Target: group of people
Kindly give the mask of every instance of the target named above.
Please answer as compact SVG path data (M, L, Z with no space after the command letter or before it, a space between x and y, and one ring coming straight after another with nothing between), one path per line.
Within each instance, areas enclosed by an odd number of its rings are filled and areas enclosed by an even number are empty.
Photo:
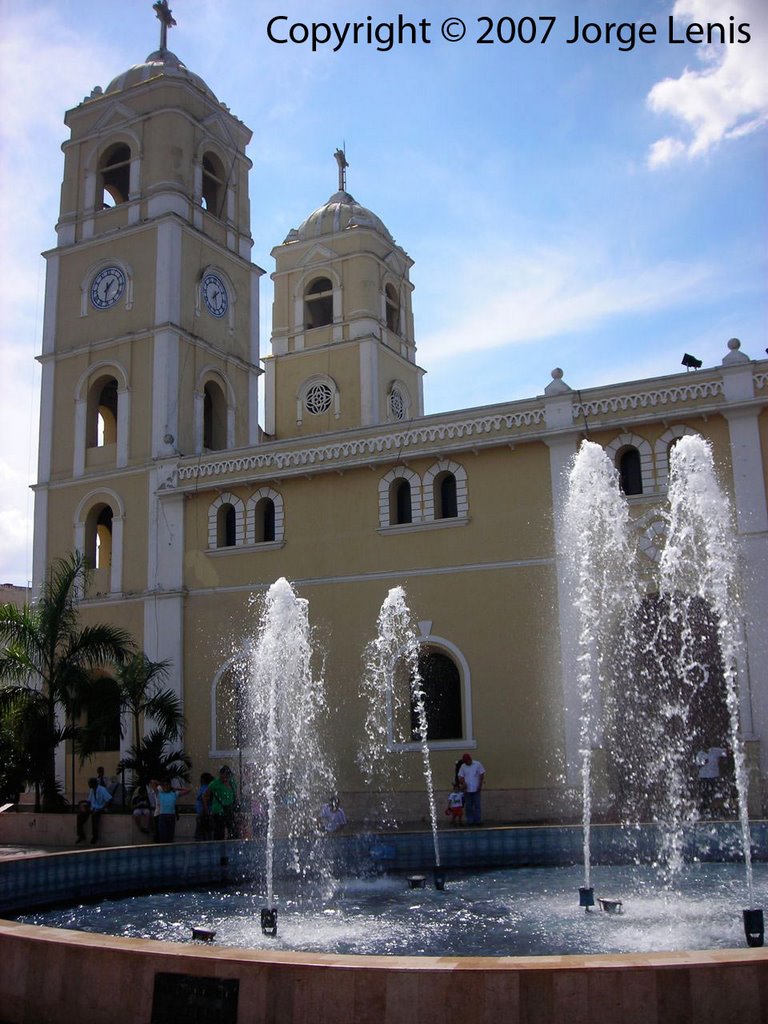
M236 815L238 805L236 783L231 769L225 765L220 769L217 778L208 772L202 772L195 795L195 840L202 841L213 839L236 838L238 834ZM190 792L191 788L175 787L170 777L152 781L146 786L137 786L132 799L132 811L134 819L142 832L153 835L157 842L172 842L175 837L175 826L178 819L178 800Z
M479 826L482 820L481 803L481 796L485 775L484 765L468 753L464 753L461 759L456 763L453 789L448 798L445 814L451 818L451 826L456 827L463 824Z
M231 769L226 765L219 769L218 778L207 772L202 773L195 797L196 824L195 835L196 840L235 838L238 834L236 818L237 804L237 788ZM158 842L172 842L175 836L176 823L179 817L178 800L189 793L192 789L174 785L174 780L166 777L135 786L131 801L132 816L141 832L151 835ZM96 775L88 780L88 797L79 803L76 821L77 844L86 841L86 823L91 820L91 845L99 842L101 818L113 801L115 786L105 779L103 767L99 767Z
M240 834L238 816L239 808L236 783L230 767L224 764L216 777L209 772L202 772L195 795L195 840L200 841L238 838ZM166 777L135 788L131 802L132 815L139 829L159 842L165 843L174 841L176 824L179 816L178 800L189 793L192 789L173 785L173 779ZM484 765L466 752L456 764L453 789L449 796L445 814L450 817L452 826L481 825L481 796L485 775ZM101 817L113 799L114 788L105 778L104 769L99 767L96 776L90 779L88 798L80 803L77 816L77 843L85 842L85 824L91 821L91 844L98 843ZM326 832L335 832L347 824L346 816L336 797L332 797L320 810L319 823ZM258 826L254 814L254 832Z

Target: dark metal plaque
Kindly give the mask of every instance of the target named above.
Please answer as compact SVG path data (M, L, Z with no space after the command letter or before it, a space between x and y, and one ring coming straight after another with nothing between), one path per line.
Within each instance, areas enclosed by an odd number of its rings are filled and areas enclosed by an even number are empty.
M151 1024L237 1024L237 1017L239 990L239 980L171 973L157 973L155 977Z

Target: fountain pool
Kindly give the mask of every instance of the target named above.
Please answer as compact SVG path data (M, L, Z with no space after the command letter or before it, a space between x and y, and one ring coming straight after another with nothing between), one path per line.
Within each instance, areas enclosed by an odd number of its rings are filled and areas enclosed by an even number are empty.
M622 900L621 912L584 911L575 906L574 896L582 868L577 866L449 873L445 892L428 887L411 891L402 875L344 880L320 887L300 887L284 880L278 887L281 926L277 938L265 938L259 926L260 897L247 885L157 893L20 915L17 920L25 923L172 942L189 942L193 926L214 930L217 946L355 955L422 956L549 956L727 948L743 944L741 919L733 909L743 896L743 867L738 864L699 864L687 866L669 887L660 888L656 868L649 866L594 866L592 878L597 896ZM756 865L754 888L761 900L768 898L768 864Z

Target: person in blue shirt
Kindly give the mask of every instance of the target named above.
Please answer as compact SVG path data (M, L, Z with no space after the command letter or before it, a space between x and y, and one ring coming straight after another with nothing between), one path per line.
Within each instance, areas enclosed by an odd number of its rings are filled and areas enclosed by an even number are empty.
M161 843L173 842L175 835L175 829L177 809L177 801L179 797L187 794L190 789L176 789L172 788L171 780L166 777L160 782L152 780L151 784L155 792L157 803L157 840Z
M77 843L85 842L85 824L90 817L91 823L91 844L97 843L99 838L100 824L100 819L112 799L112 795L107 788L99 783L96 777L88 779L89 791L87 801L81 801L76 821L77 835Z

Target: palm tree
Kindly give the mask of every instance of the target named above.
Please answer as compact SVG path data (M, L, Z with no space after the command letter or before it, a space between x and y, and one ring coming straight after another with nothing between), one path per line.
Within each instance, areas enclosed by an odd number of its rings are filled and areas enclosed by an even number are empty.
M154 729L135 743L118 764L118 769L134 772L136 786L145 786L153 779L180 778L188 782L190 775L191 759L183 749L169 750L166 737L160 729Z
M79 626L78 602L88 583L88 565L82 553L56 560L50 568L36 603L18 608L8 604L0 606L0 714L11 715L27 734L34 763L28 781L34 782L36 795L35 809L53 809L61 803L55 768L55 751L58 744L74 734L74 718L94 670L123 663L133 646L133 640L128 632L110 625Z

